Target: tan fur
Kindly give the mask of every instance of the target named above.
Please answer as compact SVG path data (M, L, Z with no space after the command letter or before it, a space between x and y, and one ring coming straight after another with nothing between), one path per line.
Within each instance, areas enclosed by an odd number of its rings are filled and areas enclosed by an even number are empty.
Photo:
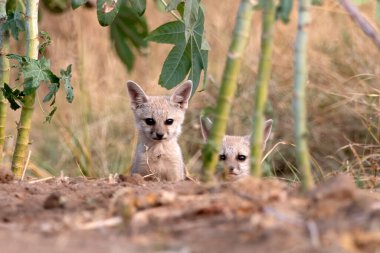
M222 141L222 145L219 156L221 161L223 164L223 173L226 180L235 180L250 174L250 135L242 136L235 136L225 135ZM201 118L201 127L202 133L204 140L207 140L209 130L211 127L212 122L208 119L202 120ZM263 150L265 149L265 146L270 134L272 125L272 120L267 120L265 123L264 137ZM245 157L245 160L239 160L239 156L241 158Z
M135 152L132 168L132 173L137 173L143 176L150 176L159 180L176 181L185 179L184 165L181 150L178 142L178 138L181 133L181 126L183 122L191 93L192 87L192 81L187 81L178 87L171 96L147 96L139 85L129 80L127 83L128 90L131 100L132 109L134 113L136 126L138 131L138 143ZM148 119L154 119L154 124L149 125L146 121ZM172 124L167 124L168 118L173 120Z

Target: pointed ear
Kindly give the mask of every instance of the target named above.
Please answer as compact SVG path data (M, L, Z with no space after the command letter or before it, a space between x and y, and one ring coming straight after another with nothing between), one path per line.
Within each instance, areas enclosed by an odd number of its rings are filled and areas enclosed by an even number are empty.
M200 120L201 131L204 141L207 142L210 130L211 130L212 125L212 121L207 117L202 117L201 115Z
M188 102L191 95L192 89L193 84L191 80L188 80L186 81L178 87L176 89L172 95L171 94L170 101L172 102L180 105L180 108L185 109L187 109L188 105Z
M264 146L265 146L267 141L269 138L272 128L273 121L274 120L270 119L266 121L264 125Z
M145 93L141 87L136 83L132 81L128 80L130 81L127 81L127 87L129 95L131 100L132 108L135 109L140 105L145 103L148 102L148 99Z

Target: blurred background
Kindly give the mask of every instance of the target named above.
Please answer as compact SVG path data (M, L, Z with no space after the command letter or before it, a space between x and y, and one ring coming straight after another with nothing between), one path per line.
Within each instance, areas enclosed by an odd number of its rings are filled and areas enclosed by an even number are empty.
M74 11L68 8L60 13L52 13L41 3L40 30L49 32L53 41L47 49L47 55L55 72L69 64L73 63L73 81L75 96L73 104L67 104L62 93L58 99L58 109L51 123L43 123L49 108L41 101L48 91L47 87L39 89L31 136L31 157L29 172L41 177L63 173L70 176L86 174L92 177L106 176L110 173L128 173L136 141L134 122L125 85L127 79L135 80L150 94L166 94L171 93L157 84L163 63L172 46L150 43L148 49L137 54L133 70L129 72L118 57L111 42L109 28L101 27L97 20L95 8L80 8ZM308 100L309 143L316 179L322 179L332 173L351 172L369 187L376 186L376 173L379 169L379 152L380 124L379 99L380 55L379 51L350 18L337 1L325 0L321 6L312 6L312 23L310 28ZM295 7L288 24L277 22L275 33L272 76L266 117L274 119L274 127L267 148L268 155L265 166L266 174L278 176L292 181L299 179L294 163L292 100L293 72L293 52L296 30L296 14ZM239 1L218 1L204 0L206 36L211 47L209 54L208 84L205 91L195 93L191 101L180 142L187 167L193 175L197 175L201 166L201 151L202 139L199 127L199 116L202 110L215 104ZM254 90L259 57L261 21L261 11L256 11L250 41L245 53L236 96L228 124L228 135L245 135L250 133L252 119ZM150 31L174 18L157 7L157 1L149 0L145 15ZM11 110L7 127L7 161L10 162L15 138L18 113ZM375 1L363 1L359 8L375 27ZM23 52L23 48L13 45L12 51Z

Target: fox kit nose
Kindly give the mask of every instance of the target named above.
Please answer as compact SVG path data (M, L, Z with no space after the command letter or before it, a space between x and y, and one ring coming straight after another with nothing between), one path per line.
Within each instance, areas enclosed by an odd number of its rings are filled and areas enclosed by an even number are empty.
M158 140L162 140L164 135L165 134L157 133L156 132L156 137Z

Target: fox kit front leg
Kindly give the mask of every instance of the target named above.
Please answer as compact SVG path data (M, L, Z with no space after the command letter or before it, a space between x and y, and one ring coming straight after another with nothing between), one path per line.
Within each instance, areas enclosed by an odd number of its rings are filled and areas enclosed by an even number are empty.
M185 117L185 114L191 94L192 88L192 82L188 80L178 87L171 96L148 96L139 85L131 81L126 82L131 102L131 107L135 118L135 122L138 132L138 142L132 168L132 173L136 173L154 178L158 180L176 181L185 179L184 165L181 150L178 142L178 138L181 133L181 127Z

